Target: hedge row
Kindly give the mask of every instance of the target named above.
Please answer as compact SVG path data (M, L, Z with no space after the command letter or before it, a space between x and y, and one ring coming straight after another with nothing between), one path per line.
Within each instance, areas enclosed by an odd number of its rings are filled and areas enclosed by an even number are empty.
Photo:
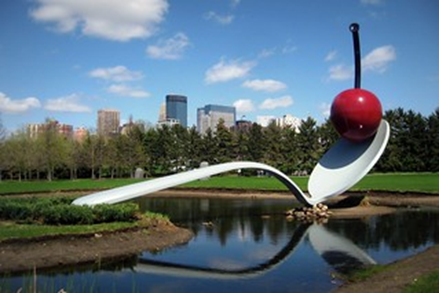
M71 205L72 199L62 197L60 198L0 198L0 220L9 220L28 223L40 223L54 225L94 224L100 223L119 222L133 221L138 219L139 210L138 205L131 203L126 203L113 205L103 204L92 207Z

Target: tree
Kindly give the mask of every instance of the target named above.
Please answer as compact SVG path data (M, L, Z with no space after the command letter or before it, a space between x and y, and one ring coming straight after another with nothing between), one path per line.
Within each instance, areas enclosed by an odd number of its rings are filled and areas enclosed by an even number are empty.
M2 180L2 175L4 168L5 170L4 162L6 159L4 148L4 146L6 135L6 130L3 126L2 120L0 115L0 183Z
M212 131L209 127L206 132L202 137L201 152L200 157L201 161L205 161L209 163L210 164L214 164L218 163L218 145L217 140Z
M188 136L187 151L188 165L189 169L199 168L201 161L201 157L202 139L200 135L194 126L189 129Z
M250 128L248 140L248 156L249 160L257 162L261 162L264 154L265 144L266 146L266 141L264 135L263 136L262 126L254 122Z
M116 138L119 142L118 155L120 161L124 161L129 172L131 178L134 178L134 173L137 167L142 167L146 165L146 155L144 151L142 143L143 137L142 129L135 125L129 129L126 135L120 135Z
M313 118L309 117L305 120L304 120L299 128L298 143L298 151L300 155L299 160L299 167L301 171L311 172L314 167L317 163L318 159L322 156L323 150L320 144L317 129L316 122Z
M218 150L217 155L218 163L222 163L231 161L233 156L232 153L233 153L233 149L232 145L233 137L231 132L228 127L225 126L225 122L224 120L220 118L216 128L216 132L217 150Z
M298 142L298 134L295 129L285 128L283 131L283 138L284 136L283 145L283 161L280 166L281 171L287 174L291 174L299 169L298 166L300 155L298 149L299 149Z
M54 176L55 168L61 166L64 159L63 146L63 141L65 138L58 132L57 125L47 118L46 121L45 128L43 132L38 134L37 140L38 148L38 153L41 159L41 163L46 173L47 179L48 181L52 181Z
M426 155L427 155L426 164L427 170L433 172L439 172L439 108L437 108L427 119L426 145L428 147Z
M282 164L284 160L283 156L284 154L283 150L284 150L285 143L282 130L273 120L264 130L265 146L265 150L263 159L264 163L265 163L278 169Z

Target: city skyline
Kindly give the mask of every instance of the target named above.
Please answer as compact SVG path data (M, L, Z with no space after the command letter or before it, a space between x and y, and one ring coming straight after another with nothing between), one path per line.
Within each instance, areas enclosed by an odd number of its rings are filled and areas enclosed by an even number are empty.
M337 94L353 85L353 65L352 36L348 29L350 23L359 22L363 70L363 87L375 93L381 101L384 111L401 107L429 116L439 105L439 39L434 37L439 24L436 14L439 9L439 2L425 0L415 1L363 0L341 1L330 0L300 1L293 0L259 1L237 0L209 1L195 0L189 4L185 1L165 0L126 0L105 5L104 1L68 0L59 1L19 0L0 2L0 117L4 127L10 132L21 129L28 123L36 123L52 118L75 126L93 127L97 124L95 114L99 109L112 108L121 110L121 124L127 122L130 115L154 124L158 119L159 109L164 97L171 92L188 96L188 126L197 125L196 108L202 105L217 104L235 106L238 118L245 115L248 120L257 121L259 117L280 117L288 113L302 119L311 116L321 123L328 117L330 105Z

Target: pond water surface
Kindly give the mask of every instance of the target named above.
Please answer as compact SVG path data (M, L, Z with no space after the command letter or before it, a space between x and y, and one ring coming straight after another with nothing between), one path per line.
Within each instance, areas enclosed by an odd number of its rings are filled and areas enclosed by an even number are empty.
M352 219L330 219L326 224L308 224L286 221L283 212L292 207L292 201L276 199L223 199L146 198L139 200L142 209L168 214L174 223L192 230L195 236L189 243L155 253L145 252L135 258L119 260L92 266L65 268L38 272L37 281L40 292L56 292L62 288L69 292L236 292L329 292L342 284L334 275L346 273L355 268L376 263L386 264L424 250L428 247L439 242L439 209L402 209L395 214ZM34 281L31 275L3 278L0 284L2 291L16 292L20 288L26 288Z

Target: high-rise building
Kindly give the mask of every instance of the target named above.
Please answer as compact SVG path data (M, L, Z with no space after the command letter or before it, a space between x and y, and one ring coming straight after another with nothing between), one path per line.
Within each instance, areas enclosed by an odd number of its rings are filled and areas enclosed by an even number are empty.
M277 126L281 127L282 128L294 128L298 133L300 125L302 124L302 120L299 118L295 117L290 114L287 114L279 118L276 118L275 122Z
M180 125L184 127L185 129L187 126L187 98L186 96L171 94L166 96L166 120L172 120L170 119L178 120Z
M59 123L57 120L49 119L51 120L47 120L45 123L33 124L28 124L27 127L27 132L29 136L29 137L34 138L39 137L37 136L41 134L52 130L60 134L66 138L72 138L73 136L73 126L71 125Z
M229 128L235 126L236 116L236 111L235 107L216 105L208 105L197 109L197 129L200 134L205 134L209 128L214 132L216 131L216 127L221 119L224 121L224 125Z
M118 110L106 109L102 109L98 111L97 131L99 135L109 136L112 135L119 133L120 119L120 113Z
M166 121L166 104L164 103L162 103L160 107L158 121L160 123L164 121Z

